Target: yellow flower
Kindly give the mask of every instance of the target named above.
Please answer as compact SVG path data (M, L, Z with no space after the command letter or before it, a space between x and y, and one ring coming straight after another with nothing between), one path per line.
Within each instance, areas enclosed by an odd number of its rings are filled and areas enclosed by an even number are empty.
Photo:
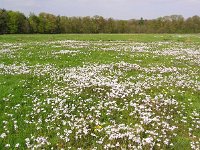
M96 128L94 129L101 129L103 127L99 125L98 125L94 127Z
M103 128L101 127L103 126L98 125L96 126L95 126L94 130L95 132Z

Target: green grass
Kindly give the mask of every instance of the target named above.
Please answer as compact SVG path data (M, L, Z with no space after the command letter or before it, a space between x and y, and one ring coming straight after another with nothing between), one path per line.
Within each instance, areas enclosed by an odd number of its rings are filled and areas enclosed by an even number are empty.
M15 35L1 35L0 37L0 41L5 42L27 42L40 41L44 42L46 41L65 40L74 40L93 41L100 41L98 40L107 41L114 41L118 40L127 41L146 42L165 41L169 41L188 42L199 42L199 39L200 35L198 34L152 34L34 34L36 35L29 34L23 35L25 34L19 34Z
M199 116L200 110L200 84L200 34L137 34L62 34L56 35L52 34L44 35L36 34L38 35L0 35L0 149L48 149L52 148L57 149L76 149L80 148L85 149L105 149L109 144L116 146L108 149L135 149L138 145L134 136L140 137L142 149L191 149L191 142L195 142L196 149L199 145L198 141L200 137L198 125L200 120ZM145 144L141 142L149 139L152 136L155 146L152 141ZM145 123L145 119L150 120L150 123ZM150 119L158 117L159 121ZM169 129L174 126L177 128L173 130ZM110 135L116 135L119 137L114 138ZM170 142L164 145L166 139ZM149 131L156 133L154 136ZM20 147L14 147L19 143ZM62 55L62 50L66 50ZM102 140L102 144L97 142Z

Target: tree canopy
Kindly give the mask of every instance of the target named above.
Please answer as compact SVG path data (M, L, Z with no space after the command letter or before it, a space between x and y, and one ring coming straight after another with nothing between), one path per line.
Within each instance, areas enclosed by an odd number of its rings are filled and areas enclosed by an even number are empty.
M112 18L105 18L101 16L97 16L89 17L90 16L82 17L77 17L57 16L47 13L43 12L38 15L31 13L27 18L23 13L16 11L9 11L4 9L0 9L0 34L7 34L40 33L44 34L51 33L49 34L60 33L200 33L200 17L196 15L186 19L180 15L175 15L160 17L156 19L149 19L149 20L141 18L142 19L120 20L116 20Z

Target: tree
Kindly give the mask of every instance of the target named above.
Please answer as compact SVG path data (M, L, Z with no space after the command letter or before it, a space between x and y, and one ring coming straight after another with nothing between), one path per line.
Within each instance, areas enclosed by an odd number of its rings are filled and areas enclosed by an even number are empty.
M57 20L56 16L55 16L51 14L46 13L42 12L44 13L40 13L39 16L39 25L38 29L40 33L56 33L57 27Z
M28 33L29 31L29 24L27 19L23 13L17 13L18 15L18 33Z
M122 20L118 20L120 21L117 21L117 32L120 33L126 33L127 28L126 25L126 21Z
M200 33L200 17L198 16L194 16L189 18L184 22L184 26L185 32L190 33Z
M29 31L29 25L27 20L24 14L19 12L9 11L8 12L8 29L9 33L28 33Z
M8 11L9 20L8 21L8 27L9 33L18 33L18 22L17 13L12 11Z
M58 16L56 18L56 26L55 33L62 33L61 28L61 18L62 17Z
M146 31L145 32L146 28L145 23L146 22L141 16L141 18L138 22L139 26L138 30L139 28L139 33L145 33Z
M73 33L71 31L71 27L69 18L64 16L61 16L60 19L60 29L62 33Z
M34 13L30 13L28 21L29 21L30 29L30 33L38 33L39 31L39 25L40 21L38 17L38 15L37 17Z
M0 9L0 34L11 33L43 33L52 33L50 34L59 33L200 33L200 16L195 16L185 19L180 15L174 15L161 17L154 19L145 20L141 17L140 19L122 20L115 20L111 18L106 19L102 16L84 17L77 17L55 16L55 15L43 12L38 15L33 14L35 13L30 13L29 17L26 17L23 13L12 11L7 11L4 9Z
M106 23L105 30L106 33L116 33L117 32L116 29L116 24L114 19L113 18L109 18Z
M87 17L83 17L82 20L82 33L94 33L95 32L95 28L93 18L92 18L88 16Z
M106 21L105 20L102 16L97 16L97 15L93 17L95 26L95 33L104 33L105 29L105 25Z
M6 10L4 9L0 9L0 34L4 34L8 32L8 15Z

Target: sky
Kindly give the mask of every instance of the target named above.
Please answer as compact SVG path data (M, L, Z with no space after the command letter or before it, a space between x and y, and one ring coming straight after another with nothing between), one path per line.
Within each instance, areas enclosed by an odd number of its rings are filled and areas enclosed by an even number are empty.
M167 16L176 14L177 15L182 15L186 18L196 15L200 15L200 0L0 0L0 8L4 8L8 10L11 10L23 12L25 15L29 15L31 11L36 14L43 12L51 13L55 15L68 16L91 16L98 15L107 18L111 17L115 19L125 19L123 20L132 19L138 19L142 17L145 19L155 19L162 16Z

